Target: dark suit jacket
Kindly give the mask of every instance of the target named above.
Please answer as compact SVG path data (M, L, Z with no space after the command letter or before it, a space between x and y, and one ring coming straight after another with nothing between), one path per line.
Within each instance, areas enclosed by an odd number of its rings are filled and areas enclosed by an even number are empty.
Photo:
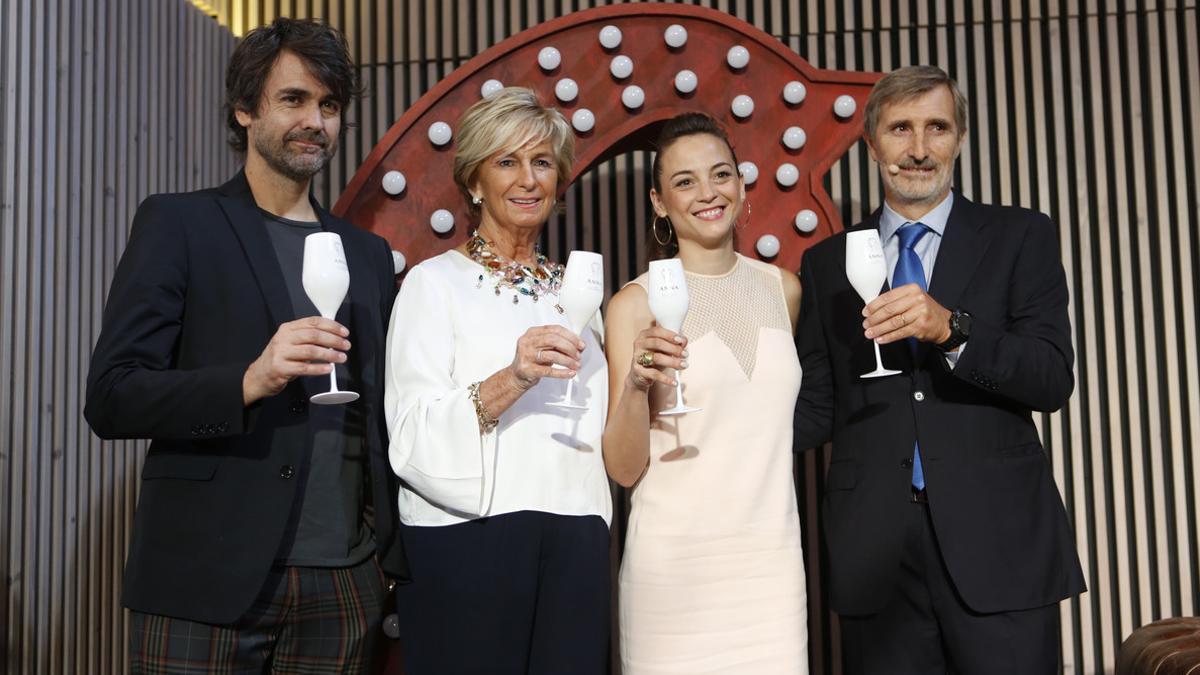
M815 448L832 438L832 461L827 475L824 522L830 560L831 604L841 614L869 614L880 608L896 578L909 503L913 444L919 439L932 521L951 578L968 607L980 612L1012 611L1046 605L1083 591L1084 583L1066 515L1032 417L1032 411L1055 411L1065 404L1073 388L1073 355L1067 311L1068 294L1054 227L1046 216L1026 209L977 205L956 193L928 291L943 307L968 311L974 319L970 339L953 370L935 346L921 343L915 359L904 341L883 346L883 364L904 374L874 380L858 377L874 368L873 347L863 335L862 301L845 278L845 234L836 235L808 249L801 263L802 303L796 341L804 376L796 410L796 448ZM878 227L878 212L851 230Z
M151 196L140 205L110 291L88 378L85 417L100 438L150 438L124 579L124 604L134 610L220 624L235 621L252 605L277 555L311 449L307 402L300 381L293 381L280 394L243 407L242 378L249 364L258 357L281 323L294 319L291 302L274 249L243 172L221 187L192 193ZM366 435L379 560L388 573L402 578L408 571L396 529L396 487L387 461L383 415L384 337L395 289L390 248L383 239L336 218L315 204L324 229L341 235L351 276L349 298L336 317L351 328L347 372L367 416Z

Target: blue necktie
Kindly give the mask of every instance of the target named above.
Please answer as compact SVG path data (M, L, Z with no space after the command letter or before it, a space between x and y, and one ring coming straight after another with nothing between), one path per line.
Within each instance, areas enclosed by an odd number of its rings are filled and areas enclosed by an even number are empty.
M927 233L931 231L926 225L918 222L904 224L897 232L899 240L899 253L893 273L892 289L908 284L915 283L923 290L927 290L927 284L921 259L914 249L918 241ZM919 490L926 489L919 449L919 445L914 443L912 482L913 487ZM915 357L918 344L916 338L906 338Z

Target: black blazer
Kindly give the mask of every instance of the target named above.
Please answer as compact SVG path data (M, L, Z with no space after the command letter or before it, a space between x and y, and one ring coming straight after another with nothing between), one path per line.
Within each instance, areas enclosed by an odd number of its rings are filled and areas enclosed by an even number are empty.
M858 376L875 368L872 344L863 336L862 302L845 277L845 234L834 236L808 249L801 262L802 304L796 341L804 375L796 411L796 448L815 448L832 438L832 461L827 475L824 521L830 561L831 607L842 614L867 614L879 609L898 571L910 490L913 444L919 439L932 521L949 573L967 606L978 612L1012 611L1046 605L1084 591L1084 582L1066 515L1032 417L1032 411L1055 411L1065 404L1074 386L1066 283L1053 224L1045 215L1019 208L977 205L956 193L928 293L946 308L967 310L974 318L969 342L953 370L935 345L921 344L914 359L905 341L882 346L884 366L905 371L893 377L862 379ZM878 227L879 211L850 230Z
M124 579L123 604L134 610L219 624L235 621L252 605L276 556L311 449L307 418L308 403L298 380L277 395L243 407L242 376L282 323L293 319L290 298L271 242L243 172L219 188L190 193L151 196L140 205L110 291L88 378L85 417L100 438L150 438ZM343 305L337 318L351 327L348 374L364 408L378 555L385 570L398 578L408 574L396 527L396 486L387 459L383 414L384 338L395 290L390 249L385 240L332 216L313 202L325 230L341 234L350 272L350 302Z

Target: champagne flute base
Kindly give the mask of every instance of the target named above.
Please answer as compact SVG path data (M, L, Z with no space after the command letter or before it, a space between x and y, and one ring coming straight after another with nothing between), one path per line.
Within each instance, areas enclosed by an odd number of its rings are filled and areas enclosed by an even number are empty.
M864 379L877 378L901 374L903 371L878 368L876 370L862 374L860 377Z
M559 408L575 410L587 410L588 406L572 403L568 401L554 401L546 404L546 405Z
M690 407L682 405L676 405L671 408L665 409L657 412L657 415L662 416L680 415L692 412L698 412L703 409Z
M350 391L330 391L316 394L310 397L310 403L320 405L333 405L349 403L358 400L360 394Z

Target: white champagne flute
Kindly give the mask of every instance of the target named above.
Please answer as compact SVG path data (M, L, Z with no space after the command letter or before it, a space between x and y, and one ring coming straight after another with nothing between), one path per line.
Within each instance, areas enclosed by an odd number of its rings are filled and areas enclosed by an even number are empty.
M651 261L649 265L648 282L648 294L649 306L658 325L679 334L689 308L689 298L687 284L681 260L677 258ZM675 371L676 397L674 406L658 412L659 416L677 415L702 410L686 406L683 401L681 371Z
M877 298L887 277L887 265L878 231L873 229L848 232L846 236L846 268L848 281L867 305ZM901 371L885 369L882 364L880 348L877 341L872 340L875 352L876 370L861 375L862 378L874 378L900 374Z
M333 320L348 291L349 283L349 274L341 238L337 233L319 232L307 236L305 240L302 281L305 292L324 318ZM356 392L338 390L336 379L336 364L331 363L330 380L330 391L315 394L309 399L312 404L342 404L352 402L360 398Z
M579 336L603 302L604 290L603 258L601 254L579 250L570 252L558 294L558 306L562 308L571 330ZM569 379L564 399L547 404L556 407L580 410L584 410L588 407L573 402L573 386L578 376Z

